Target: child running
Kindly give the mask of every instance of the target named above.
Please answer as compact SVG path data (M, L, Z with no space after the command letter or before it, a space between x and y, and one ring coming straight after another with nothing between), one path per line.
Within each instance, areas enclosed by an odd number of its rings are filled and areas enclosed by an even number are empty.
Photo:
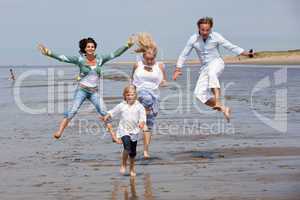
M112 110L108 111L108 114L104 117L104 121L106 121L110 118L114 118L116 115L120 114L121 116L119 124L116 135L111 128L110 130L114 141L119 144L123 143L124 150L123 150L122 154L120 172L123 176L126 171L127 161L129 155L130 161L130 176L136 176L135 167L135 161L136 151L138 136L141 130L146 132L147 128L145 124L146 122L146 115L145 108L137 100L137 94L136 89L134 85L130 85L124 88L123 95L124 101L117 105Z

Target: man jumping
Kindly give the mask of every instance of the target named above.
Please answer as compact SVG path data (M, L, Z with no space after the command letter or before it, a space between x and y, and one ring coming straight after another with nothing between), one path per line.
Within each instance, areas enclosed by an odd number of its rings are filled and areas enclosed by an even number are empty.
M213 19L209 17L205 17L198 20L197 24L199 32L191 36L186 45L184 49L180 55L177 62L177 66L173 74L173 79L176 80L182 73L181 69L186 59L194 48L201 62L201 68L199 77L194 91L194 95L203 103L216 110L223 112L225 118L228 122L230 121L231 109L223 105L220 100L220 94L221 96L219 77L224 69L224 62L221 56L219 51L219 47L222 46L227 49L238 55L249 56L253 57L254 53L252 52L248 52L241 48L231 43L227 40L220 34L212 31L213 23Z

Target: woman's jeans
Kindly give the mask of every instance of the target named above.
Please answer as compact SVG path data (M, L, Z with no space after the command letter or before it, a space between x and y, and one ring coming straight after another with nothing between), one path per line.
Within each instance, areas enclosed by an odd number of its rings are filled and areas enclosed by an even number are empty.
M87 99L95 106L96 110L99 115L104 116L107 114L105 111L101 110L100 104L100 100L99 96L97 92L89 92L88 90L78 87L75 92L71 109L67 112L64 113L64 117L70 120L75 116L83 102ZM102 102L102 97L101 100Z
M147 126L150 130L153 129L155 121L155 119L158 113L159 107L159 97L151 92L146 90L140 90L138 93L138 99L141 104L149 111L146 116L146 122Z

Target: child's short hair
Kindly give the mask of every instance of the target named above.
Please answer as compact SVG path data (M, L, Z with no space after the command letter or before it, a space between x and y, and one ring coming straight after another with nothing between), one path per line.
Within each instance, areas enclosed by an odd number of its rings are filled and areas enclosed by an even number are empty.
M135 95L135 99L137 99L137 97L136 86L135 86L131 84L131 85L126 86L123 91L123 98L126 102L126 94L131 91L134 91Z

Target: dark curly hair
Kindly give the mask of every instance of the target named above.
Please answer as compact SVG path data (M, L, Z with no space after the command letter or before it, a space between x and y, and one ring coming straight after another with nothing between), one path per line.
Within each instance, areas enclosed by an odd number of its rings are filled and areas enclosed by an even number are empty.
M93 43L95 47L95 49L97 48L97 44L95 40L93 38L89 37L88 38L84 38L79 41L79 46L80 50L79 51L80 54L86 54L85 49L88 43Z

